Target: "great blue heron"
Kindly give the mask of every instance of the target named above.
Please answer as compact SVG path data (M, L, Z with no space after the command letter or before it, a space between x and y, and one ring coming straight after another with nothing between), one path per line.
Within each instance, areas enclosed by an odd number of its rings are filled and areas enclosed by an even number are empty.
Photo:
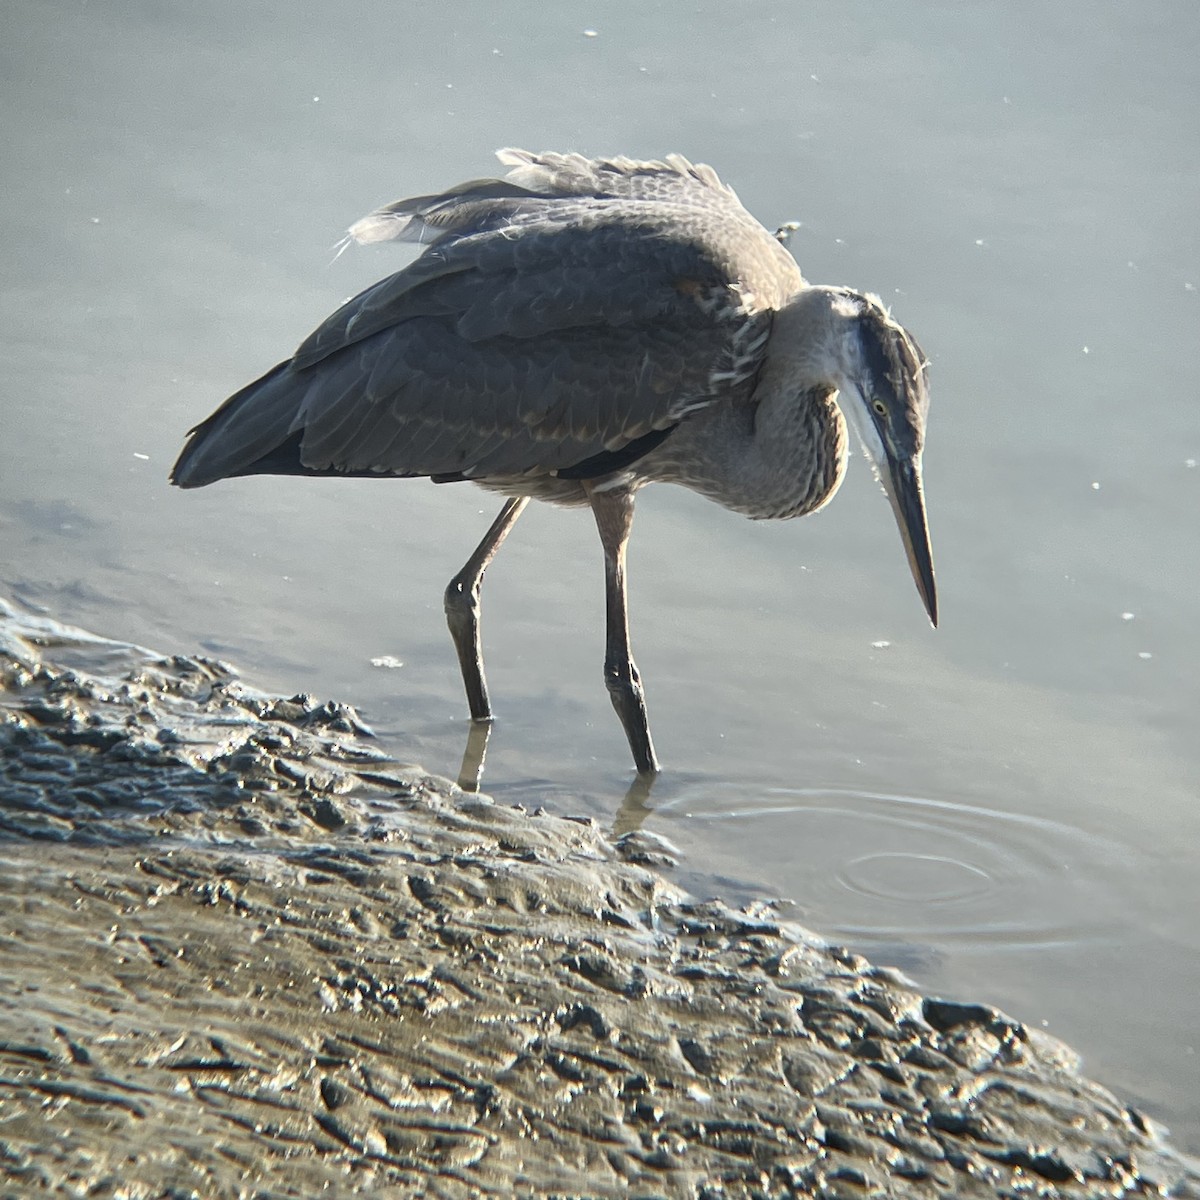
M185 489L250 474L430 477L436 482L469 480L509 497L485 537L445 591L445 607L474 720L491 719L479 633L481 583L487 567L531 497L565 505L591 505L605 553L607 630L604 677L640 774L658 771L641 684L629 647L625 556L637 490L651 481L678 483L753 519L791 518L819 510L836 493L846 469L848 415L892 505L918 591L935 626L938 606L920 473L927 411L926 360L919 346L874 297L842 287L809 286L780 241L755 220L711 168L674 156L651 162L500 150L507 178L478 180L378 209L349 229L359 243L401 239L426 246L415 262L354 297L318 327L293 356L238 392L193 431L173 470L172 481Z

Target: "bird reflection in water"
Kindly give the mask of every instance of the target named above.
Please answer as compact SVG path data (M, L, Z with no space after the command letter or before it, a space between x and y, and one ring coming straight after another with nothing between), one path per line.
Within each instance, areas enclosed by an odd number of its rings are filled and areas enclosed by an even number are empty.
M615 814L610 836L615 840L640 831L645 821L654 810L650 805L651 794L659 777L658 772L637 772L627 789ZM468 727L467 740L456 783L466 793L478 793L482 791L486 754L493 724L488 721L472 721Z

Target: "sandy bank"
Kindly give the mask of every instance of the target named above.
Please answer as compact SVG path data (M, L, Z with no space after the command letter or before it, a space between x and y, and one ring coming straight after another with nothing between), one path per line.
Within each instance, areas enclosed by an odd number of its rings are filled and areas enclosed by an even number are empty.
M1134 1112L1079 1073L1069 1049L988 1007L925 998L904 980L781 920L770 906L741 911L688 897L655 869L660 847L640 833L610 843L595 824L503 807L378 755L346 706L264 697L242 686L224 666L95 639L0 603L0 1170L6 1195L171 1196L856 1196L934 1197L1200 1195L1200 1177Z

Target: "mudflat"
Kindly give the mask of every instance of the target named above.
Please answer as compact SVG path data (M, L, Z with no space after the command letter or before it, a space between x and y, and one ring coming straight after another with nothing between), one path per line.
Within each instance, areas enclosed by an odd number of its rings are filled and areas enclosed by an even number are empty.
M595 823L503 806L380 755L350 707L255 693L225 665L107 641L0 602L0 1163L4 1196L401 1196L934 1197L1200 1195L1200 1172L1137 1113L1081 1074L1070 1049L988 1006L923 997L908 981L787 921L769 904L742 910L688 896L663 873L672 849L640 831L609 840Z

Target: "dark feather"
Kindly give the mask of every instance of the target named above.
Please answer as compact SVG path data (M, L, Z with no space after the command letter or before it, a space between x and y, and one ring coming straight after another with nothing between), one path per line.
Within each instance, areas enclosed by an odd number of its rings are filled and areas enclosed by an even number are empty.
M648 163L510 151L501 156L514 170L511 180L476 180L448 192L397 202L354 227L363 241L431 235L434 240L416 261L347 302L304 341L292 359L235 395L192 434L172 477L182 486L199 486L224 476L258 473L423 475L480 479L538 473L580 479L625 467L658 445L680 418L730 393L729 369L747 325L746 303L765 313L803 283L795 264L708 168L677 159ZM757 363L740 364L749 379Z

